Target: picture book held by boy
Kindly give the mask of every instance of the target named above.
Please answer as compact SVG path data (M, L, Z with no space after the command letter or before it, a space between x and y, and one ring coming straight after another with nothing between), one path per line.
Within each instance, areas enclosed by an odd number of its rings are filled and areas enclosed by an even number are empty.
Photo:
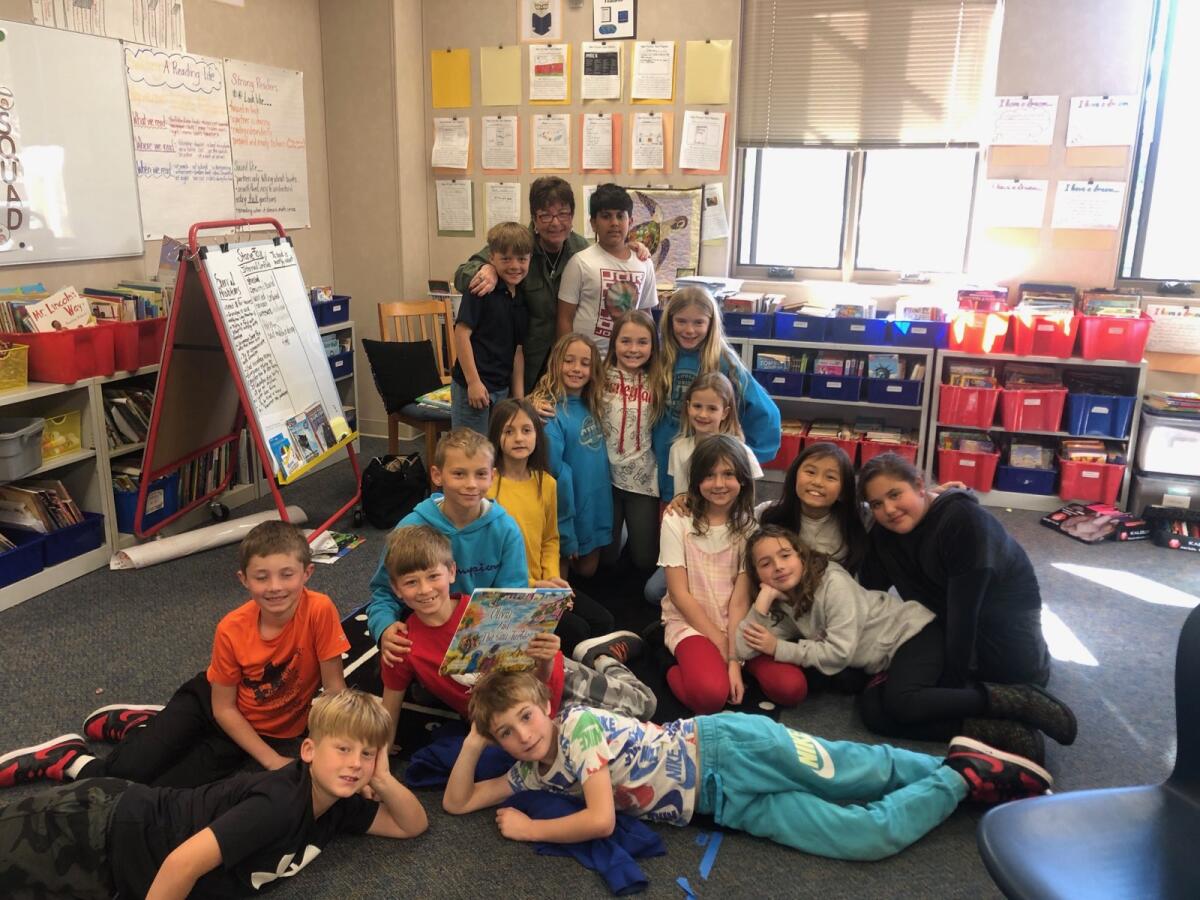
M439 669L442 675L484 674L495 669L522 669L532 667L533 661L523 650L534 635L553 631L573 596L572 590L551 588L511 589L484 588L473 591L454 636Z

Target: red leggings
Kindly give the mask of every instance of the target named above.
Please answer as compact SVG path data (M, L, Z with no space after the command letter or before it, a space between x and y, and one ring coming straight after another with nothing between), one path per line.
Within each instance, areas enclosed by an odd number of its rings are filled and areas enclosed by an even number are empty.
M765 655L759 655L745 662L744 670L752 675L770 700L782 706L794 706L806 699L808 688L807 679L802 669L796 665L782 662Z
M715 714L723 708L730 693L727 663L722 653L710 639L702 635L692 635L681 640L675 647L674 654L677 664L667 671L666 677L669 686L677 698L697 715Z

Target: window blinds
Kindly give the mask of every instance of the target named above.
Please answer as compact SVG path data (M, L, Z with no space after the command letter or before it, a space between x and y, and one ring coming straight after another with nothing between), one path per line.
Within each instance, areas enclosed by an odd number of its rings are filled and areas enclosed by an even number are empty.
M739 87L738 144L745 147L790 147L823 145L858 147L977 142L976 119L981 98L990 94L983 81L992 70L991 29L999 0L746 0Z

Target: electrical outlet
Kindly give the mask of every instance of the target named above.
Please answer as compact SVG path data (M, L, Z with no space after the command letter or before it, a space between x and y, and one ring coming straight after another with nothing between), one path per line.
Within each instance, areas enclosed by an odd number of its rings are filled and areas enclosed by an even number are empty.
M795 275L794 268L785 266L769 266L767 270L767 275L769 278L790 279L794 279Z

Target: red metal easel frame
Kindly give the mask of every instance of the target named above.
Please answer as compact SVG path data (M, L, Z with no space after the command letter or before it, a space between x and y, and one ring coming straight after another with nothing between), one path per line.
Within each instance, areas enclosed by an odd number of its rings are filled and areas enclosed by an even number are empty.
M185 293L185 282L190 264L195 266L195 274L207 300L214 326L239 398L239 407L231 432L204 446L152 471L144 471L139 483L134 529L139 538L149 537L195 509L210 502L228 489L236 467L230 466L220 485L148 528L142 526L149 483L225 445L231 445L230 459L236 455L242 429L246 424L264 472L267 476L276 507L282 521L288 521L286 506L276 479L269 450L262 437L255 414L239 372L230 341L208 279L203 270L204 262L197 236L199 231L210 230L226 231L257 225L270 225L275 229L278 239L288 239L283 227L276 219L266 217L196 223L189 229L187 257L181 260L172 304L166 328L163 353L158 379L160 385L165 385L170 367L176 329L182 310L181 300ZM354 497L309 535L310 540L325 531L361 501L361 468L352 442L346 445L354 476ZM152 458L157 441L162 409L157 391L148 431L144 459L148 463Z

